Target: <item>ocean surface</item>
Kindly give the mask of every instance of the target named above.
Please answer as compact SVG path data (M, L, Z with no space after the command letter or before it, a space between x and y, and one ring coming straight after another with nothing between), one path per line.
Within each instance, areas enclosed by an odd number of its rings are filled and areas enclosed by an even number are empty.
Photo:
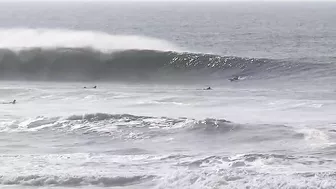
M336 187L336 3L316 2L258 3L174 2L85 2L0 2L0 188L12 189L51 188L179 189L332 189ZM15 98L16 104L10 104ZM209 87L213 90L202 90Z

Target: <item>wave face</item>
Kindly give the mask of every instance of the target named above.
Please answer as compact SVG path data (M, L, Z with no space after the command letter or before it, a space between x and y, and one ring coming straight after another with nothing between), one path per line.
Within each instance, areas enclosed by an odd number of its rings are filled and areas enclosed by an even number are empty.
M209 74L221 70L233 68L245 70L263 65L265 60L248 59L233 57L223 57L211 55L155 51L151 50L131 50L107 53L102 52L89 49L67 49L63 48L53 49L40 49L35 49L21 50L17 52L4 49L0 50L0 62L2 79L13 79L20 78L20 79L47 80L124 80L128 78L139 79L148 79L153 76L159 76L164 77L172 74L179 75L187 72L191 75L199 75L201 72Z
M165 41L137 36L113 36L103 33L83 31L82 32L59 30L21 30L0 30L0 79L13 80L50 80L73 81L95 81L99 80L114 81L147 81L188 80L198 82L204 80L219 79L227 79L234 76L251 77L258 79L263 79L294 75L313 76L317 77L335 75L336 67L331 64L321 64L293 62L284 60L249 58L216 55L210 54L182 52L179 48Z
M0 79L7 79L49 80L76 81L111 80L117 81L132 80L149 80L159 78L166 80L182 79L179 77L194 79L200 79L229 78L235 75L245 77L262 75L263 78L270 78L282 76L290 74L296 74L303 71L320 70L326 70L331 65L321 64L293 64L289 62L276 60L234 57L226 57L209 54L183 53L174 52L170 51L166 52L150 50L131 50L112 52L103 52L85 48L75 49L62 48L52 49L46 49L36 48L31 49L16 51L5 49L0 50Z

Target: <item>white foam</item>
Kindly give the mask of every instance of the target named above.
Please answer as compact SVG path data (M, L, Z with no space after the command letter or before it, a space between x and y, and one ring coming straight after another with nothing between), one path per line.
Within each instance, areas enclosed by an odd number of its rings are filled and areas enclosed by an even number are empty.
M88 186L86 185L95 186L93 185L109 187L118 186L132 185L134 183L150 178L150 176L145 176L145 175L125 177L119 176L114 177L90 176L82 176L84 177L76 176L71 176L65 175L67 176L39 175L35 175L15 176L9 176L0 176L0 183L3 185L13 185L38 186L73 186L71 187L78 186Z
M321 130L313 128L303 128L299 130L298 131L298 132L304 134L304 138L307 143L313 148L323 147L327 147L334 144L334 143L330 141L330 138L327 133Z
M221 188L225 189L238 188L310 188L334 188L335 184L333 176L334 172L328 172L333 164L333 162L325 162L321 159L317 158L304 158L300 157L297 159L282 157L270 156L260 157L251 155L257 159L253 160L253 161L241 154L229 157L230 161L223 161L219 158L214 158L214 162L210 159L201 163L197 169L178 168L162 177L156 188L158 189L177 188ZM302 164L303 159L308 162L312 165ZM314 175L313 177L308 175Z
M132 49L141 50L176 51L179 51L179 47L169 42L162 40L148 37L132 35L112 35L107 33L95 31L79 31L63 29L0 29L0 48L16 50L20 50L28 48L43 48L47 49L58 48L92 48L100 51L107 52L121 50L128 50Z

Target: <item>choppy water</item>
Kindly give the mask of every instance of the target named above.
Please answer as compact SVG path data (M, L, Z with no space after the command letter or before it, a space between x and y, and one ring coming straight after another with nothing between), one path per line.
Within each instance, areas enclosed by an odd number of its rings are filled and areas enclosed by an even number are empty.
M0 28L0 142L0 188L99 188L103 187L128 188L335 188L335 182L336 88L336 44L335 3L270 3L144 3L135 5L128 3L1 3ZM14 99L18 100L16 104L6 104ZM228 79L236 76L238 80L232 82ZM213 90L202 90L210 85Z

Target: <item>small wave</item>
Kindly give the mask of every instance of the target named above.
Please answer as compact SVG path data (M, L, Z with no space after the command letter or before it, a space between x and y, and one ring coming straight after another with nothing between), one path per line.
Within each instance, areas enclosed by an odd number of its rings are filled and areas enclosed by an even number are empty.
M231 122L224 119L213 119L207 118L209 119L200 120L196 121L189 129L195 131L200 131L211 134L220 134L227 133L227 132L239 130L240 126L238 124L234 124Z
M80 134L106 135L118 139L130 140L145 139L180 132L192 132L222 134L238 129L238 126L224 119L211 119L199 120L184 118L155 117L145 116L138 116L127 114L116 114L97 113L93 114L75 115L67 117L43 117L31 118L24 120L19 120L12 122L3 123L1 127L1 132L37 132L45 129L61 132L74 132Z
M242 167L248 169L252 169L260 167L258 166L263 166L265 169L261 170L265 173L269 173L273 166L282 166L282 169L288 169L292 166L306 166L317 167L323 165L331 165L335 164L335 161L318 157L312 156L304 156L281 154L274 154L252 153L246 154L240 154L228 156L221 156L217 155L193 158L192 156L177 156L179 160L177 164L179 166L193 168L201 168L219 166L223 168L233 168ZM278 171L282 173L284 171L279 168ZM271 169L266 169L268 167Z
M172 105L183 106L187 106L191 104L180 102L170 102L158 101L152 100L154 101L141 101L136 104L139 105Z
M179 166L187 166L192 168L199 167L205 167L217 165L221 165L227 167L233 168L240 167L248 167L258 162L259 161L267 161L271 159L275 159L280 160L285 162L287 160L296 160L297 158L293 156L289 156L278 154L242 154L244 155L226 156L210 156L202 158L195 159L189 160L184 159L184 161L180 161Z
M14 185L37 186L67 186L71 187L80 186L90 186L88 185L95 186L113 187L122 186L128 186L136 184L155 178L155 176L149 175L140 176L120 177L115 177L93 176L64 176L42 175L34 175L18 176L14 176L0 175L0 183L3 185Z
M112 120L110 119L117 120L122 120L120 119L127 121L143 119L147 118L151 118L152 117L140 116L136 116L128 114L113 114L99 113L95 113L97 114L93 114L75 115L71 116L66 119L69 120L74 120L72 121L81 120L90 121L90 122L95 121Z

